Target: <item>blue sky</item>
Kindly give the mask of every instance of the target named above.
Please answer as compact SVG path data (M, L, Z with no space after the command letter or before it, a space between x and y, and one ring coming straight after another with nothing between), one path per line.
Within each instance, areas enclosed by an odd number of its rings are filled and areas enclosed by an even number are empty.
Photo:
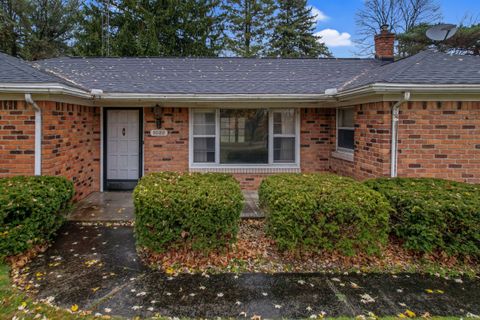
M350 57L355 56L356 50L352 40L356 39L355 12L363 6L364 0L309 0L309 4L313 6L316 13L318 22L317 31L324 35L324 39L335 57ZM477 17L480 21L480 0L437 0L441 7L444 22L458 24L467 15ZM320 12L316 11L317 8Z

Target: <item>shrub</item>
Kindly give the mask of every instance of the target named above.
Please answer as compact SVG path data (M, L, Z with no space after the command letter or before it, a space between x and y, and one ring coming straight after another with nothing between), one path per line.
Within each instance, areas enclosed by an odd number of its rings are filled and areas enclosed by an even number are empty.
M281 250L298 250L317 251L322 249L337 250L348 255L352 255L356 252L361 251L371 254L379 252L380 247L387 242L389 212L391 208L386 200L382 195L351 179L330 174L283 174L267 177L261 184L259 191L260 203L266 212L268 234L272 236Z
M421 252L431 252L435 250L441 250L451 255L467 255L480 256L480 186L439 179L423 178L382 178L366 181L366 185L379 192L384 194L395 210L391 217L392 231L403 240L406 248Z
M62 224L64 220L63 212L67 209L74 194L74 188L72 182L62 177L40 176L18 176L16 177L0 179L0 258L21 253L29 249L34 245L43 243L50 239L55 232Z
M188 244L195 250L207 251L223 247L236 240L240 216L243 206L243 196L238 182L230 175L214 173L189 173L161 172L147 175L141 179L134 192L135 218L135 232L138 245L158 252Z

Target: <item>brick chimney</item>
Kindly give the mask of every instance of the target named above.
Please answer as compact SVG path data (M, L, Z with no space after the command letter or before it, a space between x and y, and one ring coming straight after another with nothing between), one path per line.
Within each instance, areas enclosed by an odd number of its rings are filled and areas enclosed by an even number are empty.
M380 60L389 61L394 61L394 48L395 34L390 32L389 25L382 25L381 27L380 34L375 35L374 39L375 45L375 58Z

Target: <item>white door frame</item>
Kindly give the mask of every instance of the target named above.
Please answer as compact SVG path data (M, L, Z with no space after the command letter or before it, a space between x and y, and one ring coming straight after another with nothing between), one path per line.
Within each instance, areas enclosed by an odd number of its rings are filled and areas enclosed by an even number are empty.
M100 190L103 191L118 189L132 189L136 185L136 181L118 181L118 185L110 183L107 178L107 139L108 130L107 125L108 122L107 115L108 110L138 110L139 114L139 161L138 168L139 180L143 175L143 164L144 158L143 154L144 136L143 128L144 126L144 107L103 107L101 114L101 166L100 170L101 176L100 178L101 182Z

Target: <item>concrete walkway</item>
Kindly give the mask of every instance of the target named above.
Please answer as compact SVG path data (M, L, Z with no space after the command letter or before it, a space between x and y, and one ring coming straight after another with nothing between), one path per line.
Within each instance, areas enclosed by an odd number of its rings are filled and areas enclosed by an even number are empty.
M450 279L412 274L389 275L385 274L241 274L220 274L207 277L199 275L184 275L171 278L160 272L149 270L140 263L135 250L134 238L130 227L114 227L84 226L71 223L62 229L54 245L30 264L24 274L38 292L38 298L47 299L59 306L67 308L74 304L97 313L130 317L138 316L145 317L157 314L174 317L250 317L257 315L263 318L306 318L324 313L328 316L347 316L366 315L370 312L380 315L396 315L410 309L419 316L428 313L432 315L452 315L463 316L480 314L480 280Z
M67 219L71 221L82 221L86 222L101 221L134 221L134 210L132 192L94 192L87 197L76 204L72 213ZM244 209L241 215L242 218L263 218L263 212L259 209L258 198L258 193L255 191L244 191L245 204Z
M132 192L94 192L87 197L76 204L72 213L67 219L71 221L134 221L134 209L132 196Z

